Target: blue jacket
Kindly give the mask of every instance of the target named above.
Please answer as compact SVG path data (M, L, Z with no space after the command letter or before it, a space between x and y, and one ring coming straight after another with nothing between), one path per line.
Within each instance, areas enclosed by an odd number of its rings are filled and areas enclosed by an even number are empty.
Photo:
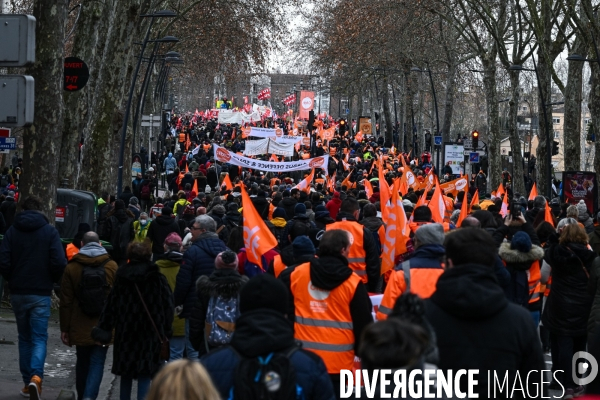
M272 352L286 352L295 345L292 323L286 319L284 315L276 311L262 308L246 312L240 316L236 322L236 328L229 346L222 347L213 351L201 358L201 362L209 373L215 386L223 399L228 399L234 383L234 377L237 366L242 357L253 358L260 356L265 356ZM306 350L299 349L291 355L290 360L295 370L297 380L296 384L300 386L305 400L331 400L335 399L334 391L331 379L321 358L316 354Z
M209 276L214 270L214 260L219 253L227 249L224 243L219 239L217 234L213 232L208 232L202 234L183 255L183 260L177 278L174 293L175 306L183 305L183 310L179 317L182 318L188 318L197 299L196 290L196 282L200 276L205 275Z
M409 259L410 261L410 268L432 268L436 269L443 268L442 264L445 253L445 249L442 245L432 244L423 245L416 249L414 253L412 253Z
M16 215L13 224L5 234L0 247L0 273L9 283L10 293L15 294L50 296L55 282L59 281L66 266L67 262L62 244L57 230L49 224L47 219L42 213L35 211L23 211Z

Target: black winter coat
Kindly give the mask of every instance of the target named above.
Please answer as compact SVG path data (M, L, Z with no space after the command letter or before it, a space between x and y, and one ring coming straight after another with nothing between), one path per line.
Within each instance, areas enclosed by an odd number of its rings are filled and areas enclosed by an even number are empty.
M165 251L163 246L164 241L169 234L173 232L180 234L180 230L177 221L169 215L169 216L158 215L151 223L146 236L152 243L152 252L156 254L161 254Z
M8 229L0 245L0 274L8 281L11 294L50 296L55 282L59 282L67 263L63 247L57 230L49 224L47 219L42 213L35 211L23 211L16 215L13 226Z
M168 337L172 336L173 306L172 293L165 276L161 274L157 266L148 262L136 262L126 264L117 270L115 283L105 305L97 326L92 330L92 338L101 343L109 343L114 329L114 343L112 373L126 377L135 378L148 376L152 377L156 373L163 363L160 359L161 344L136 289L137 285L161 335Z
M117 262L118 264L126 259L126 252L128 244L134 237L134 227L133 229L134 216L129 210L121 209L114 209L107 214L107 218L101 238L106 241L110 242L113 248L110 252L111 258Z
M295 207L297 203L296 199L291 197L287 197L282 199L278 206L283 207L286 212L286 220L290 220L294 217L295 213Z
M189 318L192 309L197 299L195 284L200 276L205 275L210 275L214 270L214 260L219 253L227 249L223 241L219 239L217 234L213 232L207 232L200 235L197 239L184 254L182 264L178 274L174 294L175 306L183 305L183 310L179 316L181 318Z
M577 243L553 244L546 250L544 260L552 267L552 287L544 308L542 319L544 326L551 332L558 335L575 337L586 335L588 319L590 314L593 298L588 291L589 279L588 275L592 268L592 263L596 257L596 253L587 249L585 245Z
M272 352L284 352L295 345L293 326L283 315L273 310L265 309L257 309L241 315L237 322L230 346L223 347L203 357L200 361L209 373L217 389L223 398L228 398L234 383L235 371L241 357L254 358L260 356L265 356ZM332 383L322 359L314 353L300 348L292 354L290 360L296 372L297 384L301 386L306 400L335 400L334 390Z
M496 370L498 375L503 377L508 370L508 382L515 382L516 372L525 377L529 371L546 369L538 335L529 311L508 301L498 284L491 268L483 265L467 264L448 269L438 279L436 291L431 298L426 300L426 317L436 332L440 361L438 367L442 370L479 369L478 384L475 389L480 398L487 398L488 383L487 378L489 370ZM531 385L529 393L535 393L535 388Z
M593 302L588 321L588 343L593 336L595 329L600 322L600 289L599 291L600 283L600 257L596 257L592 265L590 276L590 281L588 287L589 296L593 296Z
M258 196L256 197L252 197L251 200L256 210L263 220L268 219L269 211L269 203L266 199L265 197Z
M205 323L208 306L211 297L216 296L221 296L225 298L232 298L238 296L244 284L248 281L248 277L240 275L237 270L229 269L217 269L209 276L204 275L200 277L196 283L196 288L197 300L192 310L189 318L190 322L190 328L189 336L192 346L198 351L200 355L207 353L204 337Z
M5 229L7 230L13 224L15 217L16 213L16 209L17 205L13 197L7 197L0 205L0 212L3 216L5 221ZM5 231L1 232L4 233Z

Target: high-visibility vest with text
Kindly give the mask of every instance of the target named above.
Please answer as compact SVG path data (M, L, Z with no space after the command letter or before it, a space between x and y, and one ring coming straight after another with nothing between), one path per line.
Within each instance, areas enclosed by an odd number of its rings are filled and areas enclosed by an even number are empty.
M316 287L312 284L310 276L310 263L305 263L298 266L292 273L290 277L290 286L294 301L295 312L294 337L302 343L304 349L314 352L323 359L329 374L340 374L341 369L352 369L354 364L354 337L352 317L350 311L350 303L361 280L356 274L352 273L348 279L330 292Z
M363 236L364 232L364 226L355 221L343 221L345 220L326 225L326 231L337 229L343 230L347 232L351 235L351 243L349 253L347 257L350 268L362 279L363 283L368 283L368 278L366 272L366 252L364 248L364 240Z

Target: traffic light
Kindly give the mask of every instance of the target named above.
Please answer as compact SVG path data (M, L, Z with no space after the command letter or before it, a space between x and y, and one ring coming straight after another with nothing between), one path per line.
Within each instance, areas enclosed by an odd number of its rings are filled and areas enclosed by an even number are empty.
M555 140L554 140L552 144L552 156L560 154L559 153L559 142Z
M343 136L344 136L345 133L347 128L345 119L340 119L339 121L338 130L340 135Z
M477 150L478 147L479 133L477 130L474 130L471 135L472 137L472 144L473 150Z
M590 142L595 142L595 133L591 121L587 123L586 130L586 140Z

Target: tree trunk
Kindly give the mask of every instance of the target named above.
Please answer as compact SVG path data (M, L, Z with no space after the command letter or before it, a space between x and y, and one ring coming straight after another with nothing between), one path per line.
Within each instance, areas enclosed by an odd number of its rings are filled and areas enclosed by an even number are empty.
M552 127L551 112L545 104L551 102L551 72L548 67L545 54L540 47L537 52L538 58L537 66L539 79L539 86L538 90L541 90L542 96L538 98L538 115L539 121L538 137L539 141L536 153L537 155L537 187L539 195L550 196L552 190L548 186L548 181L550 178L548 174L548 165L550 161L547 146L548 138L552 142ZM550 170L553 168L550 164Z
M485 71L483 80L487 107L488 133L487 143L488 153L488 161L489 167L487 173L489 184L488 191L494 191L499 185L501 181L500 133L499 112L496 79L496 70L495 66L497 49L495 44L493 47L481 60Z
M76 92L65 92L64 97L65 120L64 124L58 176L61 180L65 179L68 183L68 187L74 187L79 174L80 150L79 145L81 137L85 137L86 127L90 120L93 101L98 73L101 54L100 55L99 37L105 34L106 24L105 16L106 8L101 3L91 2L82 6L81 14L75 32L73 47L71 55L79 58L86 62L90 71L88 82L84 88Z
M444 112L442 126L442 130L441 134L443 137L443 142L450 142L451 140L450 134L453 111L456 80L457 65L454 60L450 60L446 83L446 89L444 107Z
M599 135L600 119L600 68L596 62L590 62L591 72L591 84L589 96L589 108L592 122L592 126L596 137L594 145L594 162L593 169L597 174L600 170L600 139ZM599 178L597 177L596 185L598 185ZM600 189L598 192L600 197Z
M36 62L26 70L35 80L35 113L33 125L25 130L23 136L23 172L19 187L21 194L21 200L33 194L42 200L42 211L48 218L51 224L54 224L56 191L58 180L58 164L55 159L59 158L64 117L64 111L62 105L63 90L64 52L64 22L67 16L67 0L38 0L34 3L33 14L36 19Z
M564 170L569 171L575 171L580 169L581 161L581 132L582 74L584 63L572 61L568 63L568 76L564 96L564 117L563 140L562 146L558 147L563 151L564 166ZM579 38L577 38L574 45L573 52L577 54L585 54L585 43Z
M511 146L513 166L512 181L513 193L519 193L523 196L527 196L524 183L522 147L517 126L517 118L519 102L519 71L508 71L511 85L511 99L509 103L508 129Z
M387 75L384 75L383 82L383 97L382 95L383 101L383 111L385 118L386 125L385 138L385 146L388 147L393 143L393 127L391 114L390 110L389 95L389 88Z
M138 0L116 0L109 6L110 12L108 35L105 39L106 45L99 80L99 92L96 100L95 107L98 113L92 125L89 137L84 148L84 153L82 163L82 169L88 171L94 171L84 178L79 178L78 188L99 193L105 191L114 192L116 188L117 167L121 133L124 115L123 102L126 97L130 81L126 80L131 74L132 47L133 38L138 36L140 5ZM127 185L126 173L130 165L124 162L124 186Z

